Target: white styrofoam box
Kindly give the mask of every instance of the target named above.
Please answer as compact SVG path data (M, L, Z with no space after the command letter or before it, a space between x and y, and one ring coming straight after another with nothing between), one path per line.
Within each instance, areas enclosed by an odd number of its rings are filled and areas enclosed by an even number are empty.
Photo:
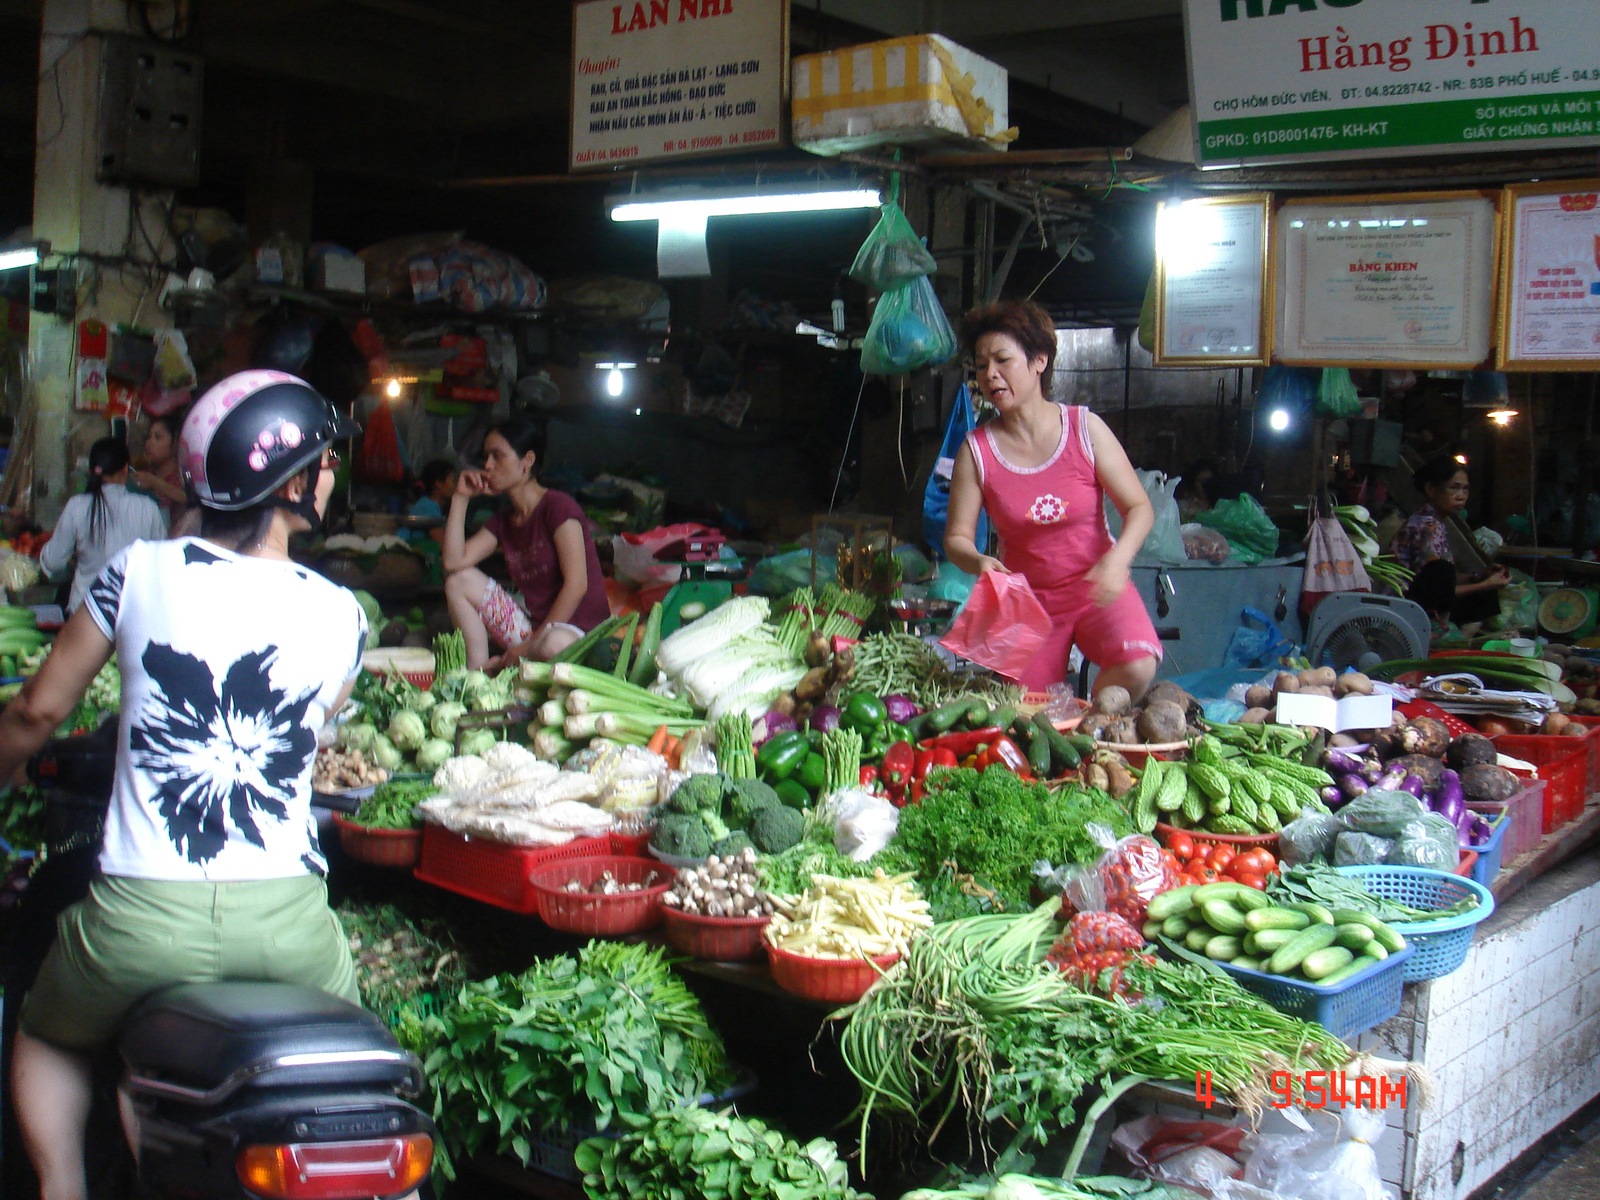
M885 40L823 53L798 56L793 60L791 110L794 143L815 153L831 155L877 146L940 143L958 148L1001 149L1005 143L985 141L1003 133L1008 127L1008 74L1005 69L936 33Z
M364 294L366 289L365 270L365 261L353 255L328 251L315 263L313 271L313 283L322 290Z

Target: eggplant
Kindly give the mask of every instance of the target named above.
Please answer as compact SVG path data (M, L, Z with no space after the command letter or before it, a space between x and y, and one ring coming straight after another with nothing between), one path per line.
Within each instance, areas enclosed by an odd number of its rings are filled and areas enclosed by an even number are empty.
M1384 768L1381 762L1372 758L1362 759L1362 764L1359 774L1369 785L1374 784L1384 775Z
M1390 769L1372 784L1371 790L1392 792L1400 790L1401 786L1407 776L1403 769Z
M1462 813L1469 813L1459 792L1447 793L1442 790L1436 798L1435 811L1460 827Z
M920 713L920 709L911 698L902 694L894 694L883 698L889 720L899 724L906 724Z
M1325 752L1323 767L1331 774L1337 776L1358 774L1364 766L1364 760L1347 750L1336 748L1330 748Z
M1473 813L1470 836L1474 846L1482 846L1492 839L1494 831L1493 827L1481 814Z
M1320 789L1320 798L1331 808L1343 803L1346 797L1340 786L1328 786ZM1347 775L1346 779L1353 778Z
M1339 779L1338 788L1342 798L1353 799L1365 793L1368 789L1368 783L1358 774L1347 774Z
M1464 804L1464 793L1459 774L1455 771L1447 768L1441 772L1438 786L1435 790L1433 806L1435 811L1445 812L1447 804L1453 807Z
M1408 793L1420 800L1425 800L1427 789L1424 781L1415 775L1407 774L1402 781L1398 790Z
M1470 841L1470 835L1472 823L1470 810L1463 810L1455 819L1455 823L1458 834L1458 841Z

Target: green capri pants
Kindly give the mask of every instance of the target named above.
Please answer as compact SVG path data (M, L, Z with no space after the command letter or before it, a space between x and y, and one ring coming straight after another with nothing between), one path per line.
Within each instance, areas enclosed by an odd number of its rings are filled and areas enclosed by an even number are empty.
M231 980L284 982L312 986L356 1004L359 999L347 937L328 905L326 883L314 874L277 879L218 883L97 876L85 899L60 913L56 940L22 1006L19 1025L27 1034L63 1049L91 1053L110 1042L130 1007L152 991L180 983Z

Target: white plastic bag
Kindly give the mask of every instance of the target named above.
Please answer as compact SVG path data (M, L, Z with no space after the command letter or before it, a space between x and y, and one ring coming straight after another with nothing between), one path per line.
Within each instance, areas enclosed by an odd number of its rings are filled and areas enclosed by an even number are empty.
M835 847L838 853L858 862L864 862L883 849L895 835L898 825L898 811L888 800L857 789L846 789L835 793L826 801L825 816L833 826Z
M1159 471L1139 469L1135 471L1154 509L1154 525L1135 559L1136 564L1182 565L1189 560L1181 532L1182 524L1174 492L1181 481L1180 475L1169 478ZM1105 501L1106 518L1113 538L1121 536L1122 519L1108 494Z
M1346 1107L1340 1114L1324 1111L1317 1114L1321 1128L1313 1128L1307 1133L1282 1136L1263 1136L1256 1140L1245 1169L1245 1181L1292 1200L1394 1200L1395 1193L1382 1182L1374 1147L1386 1131L1384 1115L1369 1109Z

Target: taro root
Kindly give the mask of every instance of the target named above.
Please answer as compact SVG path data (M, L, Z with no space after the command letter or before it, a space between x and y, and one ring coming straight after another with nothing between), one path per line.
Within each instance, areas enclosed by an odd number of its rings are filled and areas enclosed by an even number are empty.
M1135 744L1140 740L1139 727L1133 716L1122 716L1114 719L1106 728L1103 740L1110 743L1130 745Z
M1093 706L1098 712L1113 716L1120 716L1127 713L1131 705L1131 697L1127 689L1117 685L1109 685L1099 690L1094 697Z
M1451 734L1443 722L1431 717L1417 717L1409 722L1401 732L1401 746L1406 753L1427 755L1436 758L1442 758L1451 743Z
M1169 680L1161 680L1154 684L1146 694L1145 701L1147 706L1157 703L1166 702L1174 704L1182 711L1186 713L1195 699L1180 686Z
M1497 759L1497 751L1489 738L1477 733L1469 733L1453 740L1446 752L1445 759L1449 767L1459 772L1463 771L1469 767L1481 764L1494 764Z
M1152 744L1164 744L1184 740L1187 730L1185 708L1169 700L1156 700L1145 708L1138 721L1138 733L1144 742Z
M1441 759L1423 754L1409 754L1387 761L1384 765L1386 773L1402 768L1406 774L1415 776L1422 780L1426 790L1431 791L1438 787L1444 765Z
M1499 803L1507 800L1520 790L1521 784L1517 777L1508 769L1489 763L1481 763L1469 767L1460 772L1462 789L1467 801L1492 802Z

